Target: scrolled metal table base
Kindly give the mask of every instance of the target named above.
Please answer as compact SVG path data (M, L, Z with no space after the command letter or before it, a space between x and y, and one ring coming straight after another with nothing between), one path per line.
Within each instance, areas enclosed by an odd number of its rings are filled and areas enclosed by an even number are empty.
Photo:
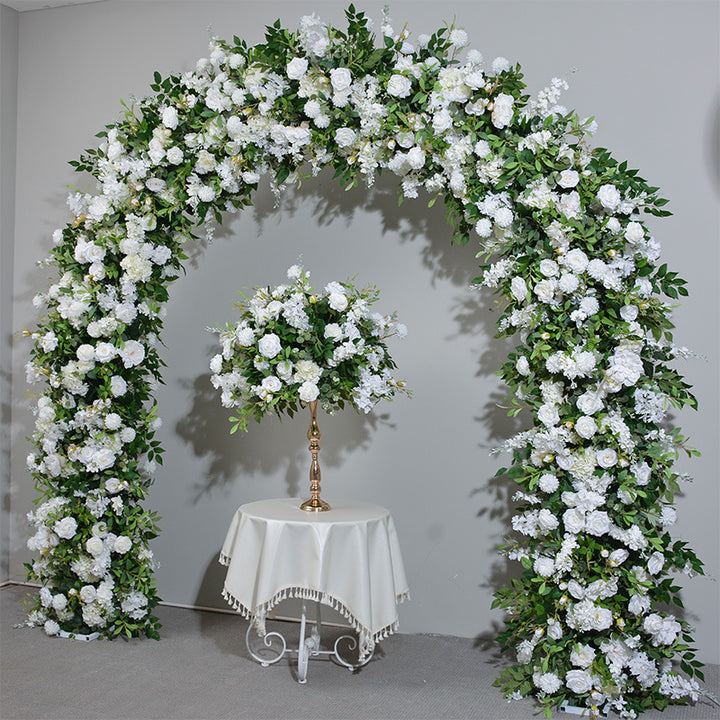
M250 656L264 667L268 667L280 661L285 656L297 656L297 681L301 684L307 683L308 660L322 657L326 657L353 672L367 664L372 657L372 652L362 662L354 663L347 660L340 653L341 646L346 643L346 651L354 651L358 645L356 638L350 635L343 635L336 639L332 650L321 650L319 630L321 623L321 603L316 602L315 619L311 633L307 635L307 606L303 602L300 624L300 636L297 648L290 648L281 632L273 631L259 637L254 631L253 622L249 625L246 634L246 646ZM260 642L255 644L255 649L251 644L252 635Z

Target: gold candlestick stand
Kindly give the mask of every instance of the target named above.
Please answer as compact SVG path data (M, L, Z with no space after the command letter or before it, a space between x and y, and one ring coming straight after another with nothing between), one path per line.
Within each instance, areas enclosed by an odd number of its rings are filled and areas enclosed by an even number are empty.
M318 401L316 400L309 403L311 415L310 425L308 430L307 437L310 442L309 449L312 455L312 461L310 470L311 494L311 498L301 504L300 509L310 512L316 512L327 511L331 509L329 504L320 498L320 490L321 472L318 459L318 454L321 448L319 441L321 437L321 432L317 420L317 409Z

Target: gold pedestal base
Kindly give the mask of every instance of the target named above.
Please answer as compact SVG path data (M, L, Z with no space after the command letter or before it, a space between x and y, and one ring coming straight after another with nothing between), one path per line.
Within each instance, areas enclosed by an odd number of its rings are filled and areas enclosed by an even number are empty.
M308 512L317 512L328 511L332 508L328 503L323 500L319 498L312 498L307 500L301 504L300 509L304 510Z
M311 492L311 498L301 504L300 509L309 512L321 512L331 510L330 505L320 498L320 490L321 472L318 459L318 454L321 448L319 442L321 436L321 432L317 420L317 408L318 402L316 400L309 403L311 418L310 426L308 430L307 437L310 442L309 449L312 456L312 461L310 470Z

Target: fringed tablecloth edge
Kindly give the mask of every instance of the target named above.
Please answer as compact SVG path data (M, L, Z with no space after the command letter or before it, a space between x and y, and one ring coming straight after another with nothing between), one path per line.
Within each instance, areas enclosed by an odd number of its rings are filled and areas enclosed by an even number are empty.
M267 615L282 601L293 598L309 600L327 605L342 614L359 636L360 645L359 649L361 662L373 652L375 644L386 638L397 630L399 624L397 619L379 630L373 633L368 628L358 621L354 613L340 600L325 592L297 586L284 588L275 593L272 598L253 609L248 608L239 600L224 585L222 593L223 598L244 618L251 621L260 637L265 636L267 632L265 622ZM408 589L396 594L396 603L411 599ZM223 558L230 560L221 554L220 561L223 565Z

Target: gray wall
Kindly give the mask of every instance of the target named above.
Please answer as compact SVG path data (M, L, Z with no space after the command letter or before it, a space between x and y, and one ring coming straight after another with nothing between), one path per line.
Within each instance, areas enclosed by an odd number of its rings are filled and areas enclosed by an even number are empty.
M490 632L501 617L489 609L493 587L507 581L507 570L493 551L509 524L509 488L490 479L504 458L490 458L488 451L517 429L495 405L504 397L494 374L507 349L493 339L492 301L467 289L475 269L475 247L451 248L442 208L427 210L422 199L398 207L393 183L380 182L376 191L341 193L325 174L286 198L276 210L269 193L261 190L253 209L227 220L211 247L193 250L189 272L172 290L165 335L166 383L158 392L166 457L149 502L163 517L163 534L155 544L161 597L176 603L223 606L217 553L236 506L255 499L305 493L309 461L304 421L265 422L242 437L229 437L226 416L210 386L207 364L215 349L204 328L230 319L239 288L282 282L285 269L301 256L318 285L357 273L359 281L382 287L382 309L397 309L411 334L393 348L396 359L415 393L411 401L401 399L364 418L349 412L321 420L324 495L356 497L390 507L398 529L413 599L401 609L401 630L473 636ZM718 572L718 172L717 168L718 6L711 2L395 2L391 7L396 29L408 22L413 33L432 32L454 16L489 61L499 54L522 63L532 93L558 74L572 83L564 103L599 120L597 142L637 168L672 201L673 217L653 224L668 263L691 283L692 294L676 312L676 339L707 358L680 364L700 399L700 412L683 412L677 418L704 457L680 464L698 479L680 500L676 533L697 548L715 577ZM33 264L49 249L52 230L65 222L67 185L86 187L66 163L94 142L94 134L118 116L121 98L147 94L154 69L164 74L190 68L207 50L208 28L229 39L235 33L253 44L262 40L264 27L280 17L289 28L313 10L332 23L343 23L342 3L332 2L108 2L21 14L19 26L18 154L13 305L15 328L34 323L33 295L46 286L46 273ZM24 466L31 421L26 405L23 367L29 348L18 342L13 353L11 574L21 579L26 530L23 518L35 496ZM704 660L718 663L718 583L702 578L686 583L684 601ZM379 26L382 2L362 3Z
M13 315L13 264L14 242L15 177L17 97L18 59L18 12L0 4L0 582L8 580L10 563L8 542L11 510L10 491L11 486L10 479L11 378Z

